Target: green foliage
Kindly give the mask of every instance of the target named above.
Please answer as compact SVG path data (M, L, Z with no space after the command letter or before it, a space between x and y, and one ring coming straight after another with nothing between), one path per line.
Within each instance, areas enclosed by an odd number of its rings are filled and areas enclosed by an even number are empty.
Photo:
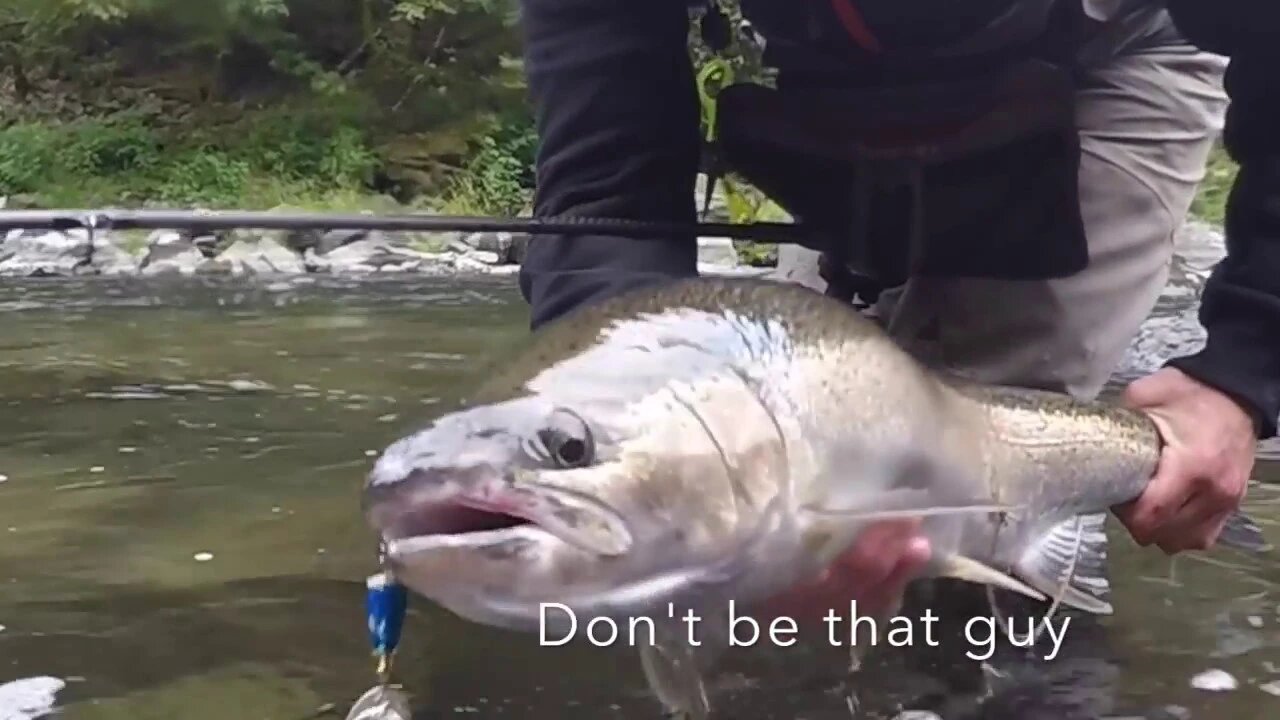
M437 181L462 171L476 176L447 183L503 196L496 204L507 207L527 191L529 168L514 165L528 160L528 123L518 56L519 36L513 29L516 0L7 0L0 4L0 62L12 82L0 82L0 193L34 195L40 204L76 199L79 203L158 202L258 206L263 198L393 191L405 200L446 191ZM387 146L438 172L405 175L394 171L403 158L386 155ZM468 143L472 134L494 126L506 135ZM435 139L462 131L456 146ZM507 129L500 118L514 118L526 124Z
M730 223L771 222L789 222L793 220L787 212L760 190L746 183L730 178L721 180ZM760 267L777 265L777 244L752 241L738 240L735 244L739 260L746 265Z
M160 160L160 148L151 131L135 118L118 116L105 120L78 120L59 125L28 123L15 124L0 132L0 192L11 194L36 192L59 176L70 178L87 176L96 177L120 174L144 174L151 171Z
M508 122L499 125L488 135L483 136L476 142L477 150L463 171L457 174L447 190L442 208L446 213L466 215L483 214L516 215L529 209L534 181L533 168L537 143L537 138L530 122Z
M536 139L525 99L513 0L0 0L0 192L28 203L65 206L154 203L255 208L279 205L359 207L386 196L462 214L527 213L531 200ZM1215 151L1192 213L1218 223L1236 169L1222 151ZM749 37L734 32L722 66L733 81L771 84L772 74ZM785 219L779 208L740 178L731 178L726 198L731 222ZM767 263L775 250L767 244L739 243L747 262ZM690 54L701 68L712 59L693 23ZM736 28L742 17L735 0L718 0Z
M1202 183L1190 209L1191 214L1209 223L1220 225L1224 223L1226 202L1238 171L1238 166L1231 159L1222 146L1218 145L1211 152Z
M361 132L355 127L331 124L315 116L278 114L257 117L234 135L230 130L193 132L187 138L163 132L136 117L118 115L59 124L28 122L16 123L0 131L0 194L56 194L58 199L76 204L157 201L175 204L200 203L227 206L243 203L258 207L252 189L263 182L318 194L365 187L371 178L376 159Z

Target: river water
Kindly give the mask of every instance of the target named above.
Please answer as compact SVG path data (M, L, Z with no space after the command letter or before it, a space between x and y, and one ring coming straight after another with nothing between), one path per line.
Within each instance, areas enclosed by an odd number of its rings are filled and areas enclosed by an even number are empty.
M308 278L256 286L235 281L85 280L9 282L0 291L0 675L0 720L26 720L16 706L57 707L65 718L246 718L280 720L340 716L373 679L362 609L362 578L373 570L373 547L358 512L359 483L375 452L463 393L482 373L494 343L525 333L525 310L510 280L345 282ZM1038 664L1015 654L996 657L998 694L983 704L972 697L974 663L923 651L873 659L851 680L841 670L848 660L825 649L737 651L713 683L713 703L730 718L848 718L852 686L860 717L892 717L902 710L931 709L943 718L1259 718L1280 716L1280 612L1275 601L1280 564L1224 552L1170 561L1156 550L1139 550L1117 530L1112 551L1117 614L1097 624L1080 618L1056 663ZM426 717L657 718L630 650L538 646L537 638L470 626L419 601L413 602L397 669ZM1130 375L1187 341L1188 276L1179 276L1126 364ZM1280 493L1259 485L1247 505L1268 527L1280 517ZM1214 668L1229 672L1239 686L1216 693L1191 687L1191 677ZM1276 453L1268 451L1257 474L1277 478Z

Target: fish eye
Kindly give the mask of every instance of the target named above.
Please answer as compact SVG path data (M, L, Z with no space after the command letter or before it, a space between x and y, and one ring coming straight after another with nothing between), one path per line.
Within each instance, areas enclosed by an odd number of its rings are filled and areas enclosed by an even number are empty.
M593 437L588 425L581 417L569 410L558 409L551 414L546 428L539 431L539 439L550 458L558 466L565 469L583 467L593 462L595 449Z

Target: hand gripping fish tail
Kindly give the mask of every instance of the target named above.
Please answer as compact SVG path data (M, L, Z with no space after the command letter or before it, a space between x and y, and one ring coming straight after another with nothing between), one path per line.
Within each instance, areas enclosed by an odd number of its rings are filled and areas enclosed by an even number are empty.
M399 642L407 606L407 589L397 582L390 572L384 571L366 578L366 608L369 637L377 663L378 683L355 702L345 720L409 720L411 713L408 697L400 687L391 684L391 667Z

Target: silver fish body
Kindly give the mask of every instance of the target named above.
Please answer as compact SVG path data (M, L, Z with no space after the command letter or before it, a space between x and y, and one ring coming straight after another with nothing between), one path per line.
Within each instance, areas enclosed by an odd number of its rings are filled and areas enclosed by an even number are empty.
M784 591L823 570L868 523L897 513L922 515L935 559L931 573L997 584L1040 598L1056 594L1082 610L1109 613L1101 525L1108 508L1139 496L1157 466L1161 438L1143 413L1043 392L972 384L929 370L895 345L878 326L846 305L803 288L760 280L703 278L633 291L584 308L534 335L466 405L387 447L367 479L364 497L368 521L386 539L393 570L405 585L469 620L517 630L564 631L564 614L544 612L550 602L572 609L580 624L591 616L667 618L674 607L706 611L734 599L740 607ZM1262 538L1242 515L1230 537L1255 550ZM664 685L659 659L646 657L651 684ZM677 691L655 687L666 699Z

